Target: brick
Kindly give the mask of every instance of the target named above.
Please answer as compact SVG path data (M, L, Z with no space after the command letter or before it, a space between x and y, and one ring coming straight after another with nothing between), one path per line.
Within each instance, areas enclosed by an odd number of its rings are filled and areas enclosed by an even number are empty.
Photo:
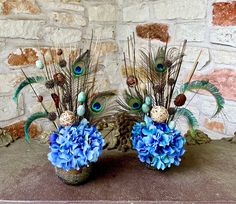
M4 0L0 3L1 7L1 12L3 15L16 14L22 14L20 13L29 14L36 14L40 13L40 9L35 0Z
M153 23L151 24L147 24L139 25L136 27L136 31L137 35L138 36L142 38L149 39L157 39L163 42L167 42L168 41L170 37L168 31L168 25L164 24L157 23Z
M13 53L13 52L9 54L8 59L8 65L13 66L26 66L35 64L38 58L37 53L34 49L30 48L26 48L22 49L18 49L17 52L18 53Z
M225 127L223 122L222 121L218 121L215 119L210 119L212 120L208 119L205 119L204 123L204 127L205 127L210 130L216 131L222 133L226 132L225 131Z
M212 83L217 86L222 94L226 99L235 100L236 100L236 71L232 69L230 69L224 68L226 69L220 68L222 69L216 69L212 72L208 74L196 74L194 78L194 79L203 80L208 80Z
M6 130L15 138L19 138L17 137L23 138L25 137L24 130L24 125L25 121L22 121L15 123L7 126L3 128ZM33 138L39 136L39 135L42 131L40 127L40 126L35 123L32 123L30 127L29 128L29 135Z
M212 23L215 25L225 26L236 25L236 1L232 1L234 2L221 2L213 3L213 18Z

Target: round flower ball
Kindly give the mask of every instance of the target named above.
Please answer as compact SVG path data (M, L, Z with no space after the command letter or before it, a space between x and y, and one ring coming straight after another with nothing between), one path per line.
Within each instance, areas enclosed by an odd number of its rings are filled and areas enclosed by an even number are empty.
M49 161L55 166L62 169L68 171L73 169L78 170L82 167L87 166L91 163L97 161L102 152L103 147L105 143L101 133L97 130L96 126L90 126L89 122L85 118L77 125L63 127L59 127L57 131L52 133L50 136L50 147L51 151L48 155Z
M172 165L178 166L181 160L181 156L185 153L184 145L186 141L179 131L175 129L170 129L166 123L159 123L155 122L147 116L145 116L144 122L140 123L136 123L133 127L131 140L132 140L133 149L137 150L140 161L149 165L154 168L163 170Z

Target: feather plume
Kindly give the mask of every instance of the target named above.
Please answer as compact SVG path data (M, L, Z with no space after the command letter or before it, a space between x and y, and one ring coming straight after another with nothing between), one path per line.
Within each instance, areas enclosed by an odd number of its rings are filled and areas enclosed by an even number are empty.
M27 119L27 120L24 125L24 129L25 137L27 141L28 143L29 141L29 137L30 139L29 132L30 131L28 131L31 124L34 120L42 118L46 118L48 117L48 113L46 112L38 112L33 114Z
M208 81L202 80L197 80L195 81L191 81L193 82L183 84L180 88L180 92L184 93L184 92L188 91L201 90L205 90L212 94L214 97L216 101L217 105L217 109L213 116L213 117L217 115L223 108L224 106L224 99L219 91L219 89L214 85Z
M43 81L45 80L44 77L40 76L37 76L33 77L29 77L20 83L18 87L16 89L14 93L13 97L12 97L15 102L18 103L18 97L23 88L24 88L29 85L34 83L38 83Z
M175 117L179 117L182 116L186 118L190 128L190 130L194 130L198 127L198 123L197 120L191 111L185 108L178 108L176 112Z

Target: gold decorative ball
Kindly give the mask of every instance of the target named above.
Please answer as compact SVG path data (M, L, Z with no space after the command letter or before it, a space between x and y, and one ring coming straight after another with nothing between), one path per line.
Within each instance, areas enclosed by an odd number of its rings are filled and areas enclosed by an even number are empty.
M160 123L164 122L168 119L169 115L169 114L166 108L162 106L154 106L151 111L151 117L153 121Z
M60 119L60 124L63 126L69 126L73 124L74 124L74 123L76 119L75 114L73 112L69 111L65 111L65 112L61 114Z

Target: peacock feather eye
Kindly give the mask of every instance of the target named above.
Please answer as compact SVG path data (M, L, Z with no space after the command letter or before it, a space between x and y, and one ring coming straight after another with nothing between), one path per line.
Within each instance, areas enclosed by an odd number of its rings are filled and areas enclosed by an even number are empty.
M78 77L84 74L85 70L84 65L83 63L77 63L79 64L75 64L73 67L73 70L74 76Z
M92 105L92 110L96 112L100 112L101 111L103 107L101 103L97 101L95 101Z
M137 111L141 110L142 105L141 101L137 98L131 98L128 102L128 104L131 108L133 111Z
M159 72L164 72L165 71L165 67L162 63L158 63L156 66L156 71Z

